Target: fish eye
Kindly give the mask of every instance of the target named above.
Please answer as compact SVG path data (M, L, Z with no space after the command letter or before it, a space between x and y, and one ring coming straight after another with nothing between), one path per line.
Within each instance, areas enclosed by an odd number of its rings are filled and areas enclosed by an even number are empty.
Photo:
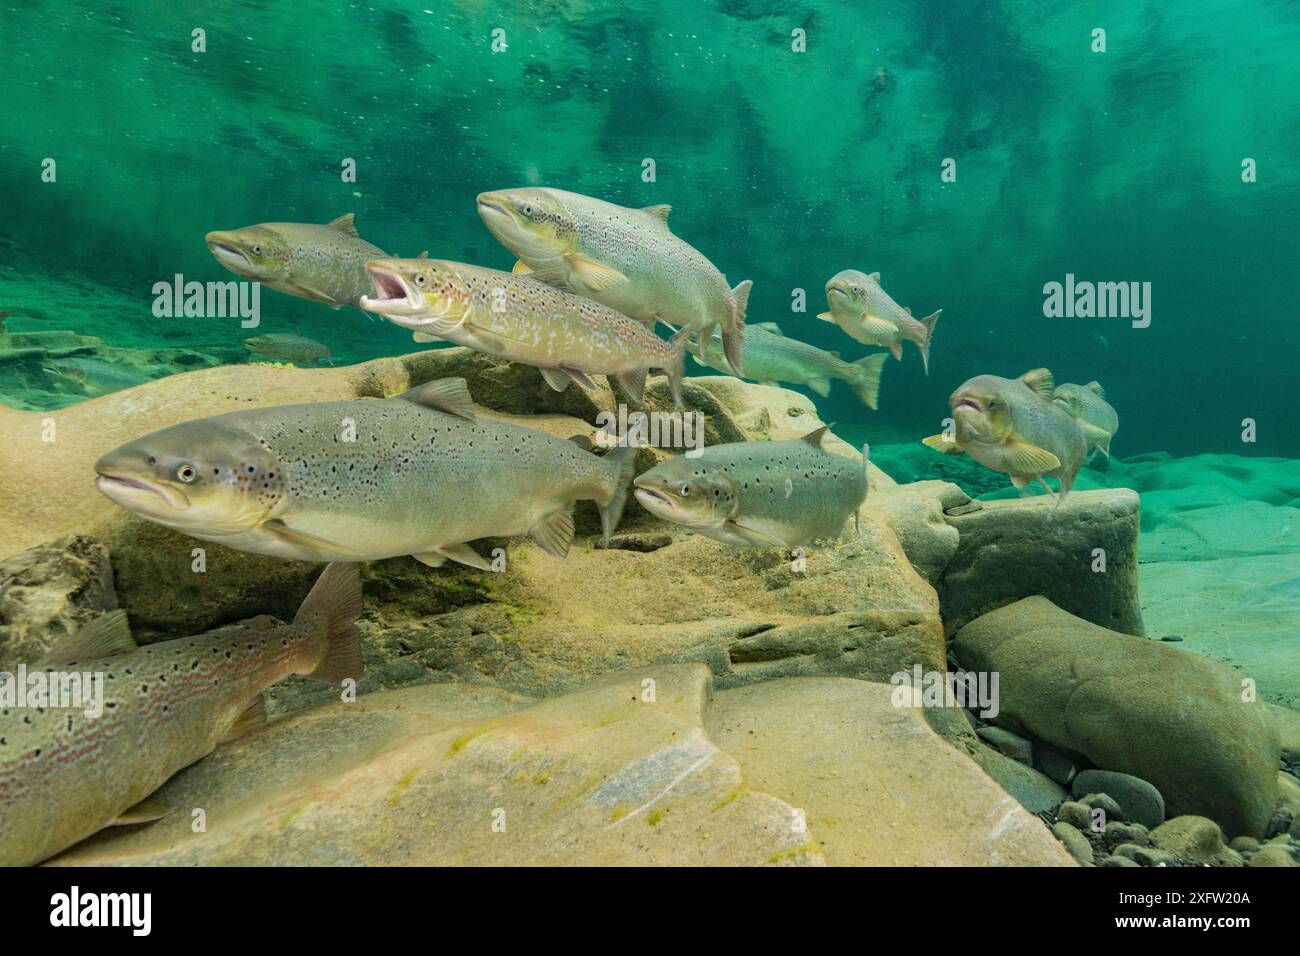
M522 205L521 211L524 216L531 217L534 211L534 207L530 204L526 203Z
M417 273L414 278L415 284L420 287L424 287L426 283L426 276L422 273Z
M691 489L690 484L683 484L679 490L681 497L688 497L690 493Z
M852 289L853 294L859 296L863 295L861 287L855 286Z
M254 244L251 248L252 253L255 255L261 255L262 250L260 245Z
M197 472L194 466L187 463L180 466L177 471L177 478L181 481L187 483L194 481L197 476Z

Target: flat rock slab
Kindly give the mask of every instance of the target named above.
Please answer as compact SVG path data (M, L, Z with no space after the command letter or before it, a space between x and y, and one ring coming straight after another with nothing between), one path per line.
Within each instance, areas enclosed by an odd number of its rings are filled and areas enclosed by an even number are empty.
M1042 595L1069 612L1106 628L1140 636L1143 628L1138 589L1138 562L1139 506L1136 492L1113 489L1071 493L1059 508L1049 496L981 502L979 510L948 517L948 523L959 531L956 551L936 583L947 633L951 634L979 615L1030 596ZM1093 571L1097 548L1105 552L1105 571Z
M103 831L52 861L55 865L650 865L991 864L1070 865L1070 859L1049 832L966 757L929 729L919 710L892 706L892 686L837 678L793 678L720 693L712 700L708 668L695 664L638 669L607 676L572 693L540 701L481 686L434 684L372 695L303 712L225 746L177 775L154 796L174 811L154 824ZM204 812L206 832L192 832L196 809Z
M919 708L893 706L894 686L829 677L808 677L773 681L718 693L707 719L710 736L742 765L746 786L776 795L798 809L827 864L876 866L1071 865L1070 856L1043 825L964 754L933 733Z
M1199 814L1215 820L1231 835L1262 836L1275 803L1280 746L1275 720L1263 702L1244 702L1241 675L1228 666L1160 642L1117 633L1072 616L1040 596L1023 600L985 615L958 632L952 647L965 669L1000 673L1000 723L1086 757L1098 768L1130 774L1149 782L1163 795L1170 815Z

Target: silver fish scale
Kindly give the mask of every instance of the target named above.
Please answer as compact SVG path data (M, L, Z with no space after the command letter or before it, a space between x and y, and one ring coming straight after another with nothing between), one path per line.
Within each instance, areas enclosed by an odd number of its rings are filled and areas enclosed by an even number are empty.
M1014 433L1021 440L1049 451L1062 463L1062 468L1046 473L1055 478L1062 472L1072 473L1082 461L1085 450L1084 440L1076 420L1055 402L1047 400L1027 389L1022 383L1016 382L1020 389L1012 389L1012 397L1008 402L1012 415ZM1029 394L1018 394L1023 390Z
M862 373L855 366L822 349L769 331L756 326L747 326L744 335L744 369L746 378L762 381L772 380L801 384L804 377L819 377L815 373L842 380L851 381ZM711 339L706 355L714 369L725 370L725 358L720 340Z

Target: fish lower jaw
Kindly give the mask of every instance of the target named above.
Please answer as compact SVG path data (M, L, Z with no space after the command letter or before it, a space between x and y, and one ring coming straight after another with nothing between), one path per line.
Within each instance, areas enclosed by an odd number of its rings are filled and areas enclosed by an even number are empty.
M422 304L414 303L408 298L377 299L362 295L358 303L363 310L374 312L387 316L413 316L419 314L424 310Z
M152 505L156 508L159 503L164 504L168 512L178 512L188 508L189 503L183 496L168 492L157 486L145 481L126 475L109 472L100 472L96 478L96 488L108 498L126 509L158 521L152 515L153 508L141 508L141 505Z

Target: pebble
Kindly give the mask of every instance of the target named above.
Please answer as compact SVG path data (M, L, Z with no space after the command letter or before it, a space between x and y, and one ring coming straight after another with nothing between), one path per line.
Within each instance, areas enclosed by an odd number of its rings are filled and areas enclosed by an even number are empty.
M1135 776L1114 771L1098 770L1083 770L1072 781L1072 795L1076 798L1089 793L1103 793L1110 797L1119 805L1122 815L1120 819L1141 824L1149 829L1159 826L1165 819L1165 803L1161 794L1152 784Z

